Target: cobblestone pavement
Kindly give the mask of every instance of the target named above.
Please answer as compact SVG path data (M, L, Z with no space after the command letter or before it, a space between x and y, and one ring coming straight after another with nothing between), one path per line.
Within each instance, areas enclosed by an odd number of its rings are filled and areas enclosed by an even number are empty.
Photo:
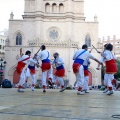
M113 118L110 116L115 115L120 115L120 93L119 91L115 91L113 95L109 96L105 94L102 93L102 91L95 90L91 90L90 93L88 93L84 95L77 95L77 91L75 90L67 90L62 93L59 92L59 89L47 89L47 92L45 93L42 92L42 89L37 89L33 92L29 89L25 89L25 93L18 93L16 88L8 89L6 89L0 88L0 120L117 120L117 118Z

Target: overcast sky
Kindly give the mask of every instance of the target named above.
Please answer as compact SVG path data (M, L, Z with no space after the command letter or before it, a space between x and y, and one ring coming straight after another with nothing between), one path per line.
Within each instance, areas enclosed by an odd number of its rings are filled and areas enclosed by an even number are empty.
M86 21L94 21L94 16L97 15L99 23L99 37L102 38L103 36L106 37L110 35L112 37L114 35L118 35L116 36L120 38L120 0L83 0L85 1L84 8L84 12L86 19ZM14 19L22 19L22 17L24 10L24 0L0 0L0 31L3 31L4 29L8 29L8 24L9 24L8 20L10 17L10 13L13 12L14 14Z

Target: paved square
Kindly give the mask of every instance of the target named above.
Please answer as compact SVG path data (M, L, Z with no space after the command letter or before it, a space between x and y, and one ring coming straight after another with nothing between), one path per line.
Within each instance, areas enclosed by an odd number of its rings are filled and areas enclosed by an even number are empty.
M37 89L33 92L29 89L25 89L25 93L18 93L16 88L8 89L6 89L0 88L0 120L115 120L117 119L110 116L115 115L120 115L120 93L119 91L115 91L113 95L109 96L105 94L102 93L102 91L95 90L91 90L90 93L88 93L84 95L77 95L77 91L75 90L67 90L62 93L59 92L59 89L47 89L47 92L45 93L42 92L42 89Z

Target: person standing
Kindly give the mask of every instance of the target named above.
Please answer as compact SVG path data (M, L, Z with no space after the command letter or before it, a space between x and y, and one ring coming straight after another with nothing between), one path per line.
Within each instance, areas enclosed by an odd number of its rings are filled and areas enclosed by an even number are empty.
M47 84L46 85L47 75L50 80L53 78L52 71L52 69L50 61L50 55L48 51L46 50L46 46L44 45L41 46L41 51L37 53L36 58L38 61L40 59L42 62L41 66L42 72L42 82L43 92L46 92L46 88Z
M89 81L89 73L88 68L90 64L90 62L88 58L83 62L84 74L84 82L83 91L85 91L85 93L89 93L89 85L88 87Z
M84 70L83 65L84 61L88 58L90 58L97 62L101 64L92 54L87 51L88 50L88 46L85 44L83 45L81 50L77 50L73 56L73 58L74 62L72 66L74 74L75 74L77 83L78 90L77 95L83 95L84 94L84 90L83 92L82 88L84 81Z
M28 79L31 75L32 79L32 85L31 88L33 92L34 90L34 89L36 81L36 73L35 68L36 64L34 62L31 61L28 63L28 67L26 71L26 84ZM38 63L37 60L32 58L32 59Z
M25 66L31 61L36 64L37 64L37 62L33 60L30 56L31 56L31 52L29 51L30 50L26 51L25 55L21 55L21 56L18 60L18 61L16 69L17 71L20 75L20 80L18 84L18 92L25 92L22 90L22 86L25 82Z
M106 66L106 68L104 78L104 85L107 86L105 90L104 91L105 94L107 91L107 95L109 95L113 94L113 88L112 81L114 77L114 74L117 73L118 69L116 63L117 58L112 54L113 45L109 43L108 45L107 43L106 49L103 54L100 54L103 56Z
M59 92L63 92L65 90L64 85L64 79L63 78L65 75L64 62L62 58L60 58L58 53L57 52L53 54L54 59L52 63L52 65L55 65L55 72L53 76L52 84L54 84L56 81L57 79L59 81L61 88Z

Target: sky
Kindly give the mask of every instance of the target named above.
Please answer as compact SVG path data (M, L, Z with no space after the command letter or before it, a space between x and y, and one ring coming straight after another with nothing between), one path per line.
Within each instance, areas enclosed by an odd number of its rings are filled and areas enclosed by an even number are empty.
M109 36L112 38L114 34L115 36L116 34L117 38L120 38L120 0L84 0L84 16L86 17L86 21L94 21L94 16L97 15L99 24L98 31L99 31L98 35L100 35L97 37L101 38ZM13 12L14 14L14 19L22 19L22 15L24 14L24 0L0 0L0 31L3 31L4 29L8 29L9 23L8 21L10 17L10 13Z

